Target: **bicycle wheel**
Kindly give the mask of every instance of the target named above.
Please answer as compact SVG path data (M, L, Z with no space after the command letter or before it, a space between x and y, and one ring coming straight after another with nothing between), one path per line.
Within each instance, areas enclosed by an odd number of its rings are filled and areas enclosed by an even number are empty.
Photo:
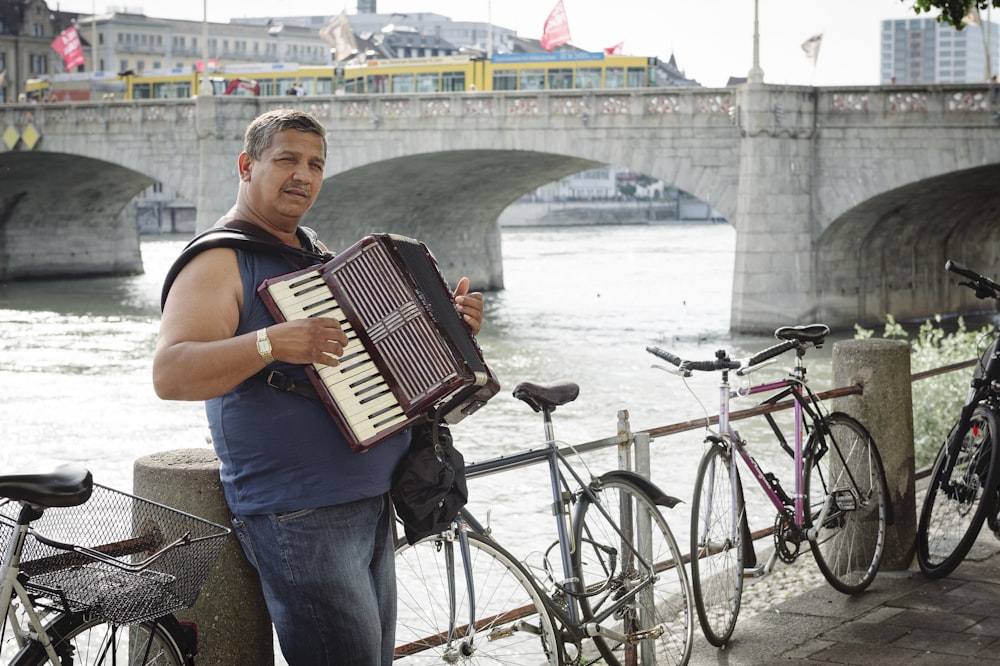
M834 588L846 594L856 594L868 587L878 571L883 550L887 520L887 494L884 471L878 451L866 428L847 414L835 413L823 419L819 427L814 430L807 445L804 467L805 494L809 501L808 532L811 550L819 569Z
M666 521L651 496L621 472L610 472L591 487L597 504L584 497L574 535L574 569L583 593L580 600L584 623L595 623L612 634L594 636L594 643L606 663L683 664L687 662L692 643L693 621L687 577L682 554Z
M469 616L470 589L467 584L459 540L451 536L434 536L397 548L395 557L398 607L395 644L396 661L403 664L479 663L516 664L563 664L555 628L538 589L525 569L499 545L476 533L468 532L469 553L468 560L475 609L474 620L470 627ZM455 608L449 608L449 599L454 596Z
M955 425L937 457L923 503L917 528L917 559L922 572L930 578L940 578L952 572L966 556L974 543L987 516L994 510L997 500L997 451L993 435L999 432L998 417L992 409L979 406L973 412L968 430L959 434Z
M134 625L116 626L86 613L61 614L46 628L63 663L79 666L188 666L194 663L188 639L178 621L172 615ZM12 666L43 666L51 664L42 646L35 641L28 645L10 662Z
M717 647L725 645L732 635L740 609L743 585L743 550L741 523L746 520L742 495L737 484L738 472L732 453L719 444L713 444L705 453L700 464L695 484L691 517L691 578L695 605L704 635L711 644Z

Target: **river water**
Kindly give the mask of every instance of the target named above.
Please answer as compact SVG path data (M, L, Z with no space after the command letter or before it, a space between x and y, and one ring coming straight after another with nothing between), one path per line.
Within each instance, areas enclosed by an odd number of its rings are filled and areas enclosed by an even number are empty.
M771 337L733 336L728 331L735 231L727 224L674 224L649 226L601 226L504 230L502 235L505 290L486 295L487 321L479 339L486 359L503 383L501 393L472 417L453 427L456 443L469 463L538 446L543 440L540 417L509 394L518 381L570 379L581 384L580 398L556 412L556 438L572 445L615 435L619 410L628 410L633 431L717 413L714 375L695 377L688 388L678 377L653 369L645 345L653 343L688 358L710 358L718 347L742 357L774 341ZM151 359L157 333L161 280L187 237L143 237L144 276L0 284L0 403L0 469L4 473L45 470L65 460L89 466L98 482L130 491L134 459L161 450L209 446L202 404L159 401L150 385ZM536 467L471 480L471 507L482 519L489 515L496 534L518 556L544 549L552 529L547 506L551 499L546 471ZM667 516L683 548L687 541L688 509L704 433L694 432L653 440L653 480L686 502ZM810 376L818 390L829 388L829 347L811 355ZM613 450L584 457L595 474L615 464ZM776 448L761 440L757 457L766 465ZM760 528L774 515L762 510ZM748 489L748 503L762 495ZM781 376L780 363L771 377Z

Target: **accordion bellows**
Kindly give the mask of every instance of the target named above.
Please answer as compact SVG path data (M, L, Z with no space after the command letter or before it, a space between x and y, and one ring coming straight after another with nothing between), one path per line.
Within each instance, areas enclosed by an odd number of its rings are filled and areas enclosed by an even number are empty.
M277 322L316 317L336 317L350 340L337 366L313 364L306 371L323 402L354 451L364 451L428 415L453 424L475 411L499 391L499 381L486 365L477 342L455 309L452 295L434 257L423 243L400 235L372 233L326 263L265 280L257 290Z

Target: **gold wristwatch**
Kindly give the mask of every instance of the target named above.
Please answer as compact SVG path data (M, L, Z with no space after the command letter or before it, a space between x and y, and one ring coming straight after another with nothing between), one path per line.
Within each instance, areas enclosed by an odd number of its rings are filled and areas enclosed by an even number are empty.
M257 330L256 342L257 350L265 365L271 364L274 360L271 344L265 327Z

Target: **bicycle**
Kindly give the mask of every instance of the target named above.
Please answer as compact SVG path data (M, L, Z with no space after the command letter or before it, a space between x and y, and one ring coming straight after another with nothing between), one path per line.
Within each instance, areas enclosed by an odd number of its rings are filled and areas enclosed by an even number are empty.
M976 540L984 522L1000 537L1000 523L996 514L1000 477L997 447L994 439L1000 431L1000 384L1000 357L997 337L993 336L975 367L969 389L957 423L951 430L936 458L923 502L917 527L917 558L921 571L930 578L941 578L951 573L965 558ZM946 261L946 269L968 279L958 284L973 289L977 298L994 300L1000 303L1000 284L953 261Z
M4 544L3 567L0 577L0 609L2 613L0 660L13 666L56 666L138 665L191 666L197 649L196 626L179 622L173 612L192 606L220 551L229 529L162 505L95 484L90 471L75 465L63 465L48 473L0 476L0 543Z
M774 333L780 342L743 360L733 360L721 349L711 361L689 361L654 346L646 350L675 367L656 366L686 379L695 371L720 371L718 430L706 436L707 447L697 471L691 515L691 580L696 609L705 638L717 648L726 644L733 634L741 604L744 578L760 577L773 571L778 559L790 564L803 554L805 542L823 576L837 591L855 595L869 586L879 569L890 508L881 457L866 427L843 412L828 413L806 383L805 350L822 346L829 331L827 325L783 326ZM765 417L781 447L794 461L794 488L787 493L773 472L765 472L748 451L747 442L730 424L730 403L736 398L770 392L771 396L760 404L773 407L786 398L792 397L794 429L790 442L771 414L765 410ZM765 564L758 566L745 508L743 489L737 459L741 459L777 513L773 529L774 549ZM796 350L795 365L788 376L778 381L731 389L729 372L742 377L773 363L776 357L789 350Z
M693 630L688 581L680 550L660 510L678 503L638 473L617 469L585 480L566 457L574 448L561 449L553 436L552 411L576 399L579 389L573 382L558 382L546 385L527 382L517 385L513 395L542 414L546 439L543 447L467 466L467 478L544 461L548 464L557 537L544 552L544 564L530 569L499 544L493 532L464 507L453 525L444 532L398 548L396 558L399 615L396 640L396 659L407 665L424 663L583 664L602 659L611 664L685 664L689 659Z

